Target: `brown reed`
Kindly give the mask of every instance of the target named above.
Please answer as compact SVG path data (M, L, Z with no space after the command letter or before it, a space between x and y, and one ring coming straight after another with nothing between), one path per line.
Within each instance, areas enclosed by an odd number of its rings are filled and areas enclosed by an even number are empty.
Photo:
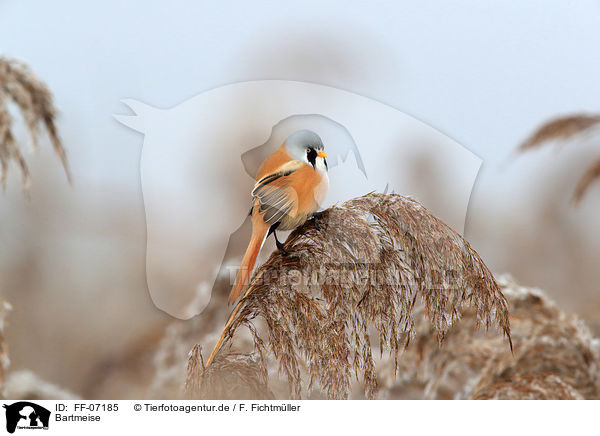
M600 115L596 114L575 114L566 116L555 118L543 124L518 147L517 152L524 152L538 147L552 140L559 140L563 141L587 132L600 125ZM600 159L596 161L586 170L576 186L572 199L573 204L579 204L593 182L600 179Z
M564 399L578 398L597 399L600 394L600 341L594 338L587 327L575 317L564 313L540 290L520 286L510 277L504 276L499 279L502 290L508 301L511 315L511 331L514 343L514 354L508 353L499 337L474 334L475 314L467 312L461 321L451 328L442 347L433 339L434 329L422 322L412 347L408 349L403 357L402 370L409 375L397 386L393 388L393 381L389 379L387 388L400 392L411 384L422 384L425 393L424 397L430 399L525 399L529 398Z
M13 59L0 57L0 184L5 187L10 161L15 162L20 169L22 174L23 185L27 187L30 182L30 171L24 156L15 139L13 128L13 118L9 110L9 102L13 103L19 108L34 145L38 146L42 125L45 129L56 153L59 157L69 181L71 180L66 154L55 125L56 111L51 93L47 85L36 76L26 64Z
M348 398L353 376L363 379L366 397L373 398L378 388L372 343L376 343L381 352L389 352L398 368L399 353L408 345L415 326L414 307L418 300L424 305L424 315L435 330L439 342L467 308L473 309L477 327L498 327L511 339L507 304L493 276L478 255L465 240L416 201L402 196L372 193L324 211L317 228L312 220L295 230L285 243L286 255L276 252L258 269L244 295L233 311L211 356L201 371L192 371L199 386L214 381L210 374L212 364L224 356L238 329L244 325L253 337L254 350L263 372L267 369L267 355L278 361L278 372L286 378L291 398L301 398L303 387L309 392L316 387L328 398Z

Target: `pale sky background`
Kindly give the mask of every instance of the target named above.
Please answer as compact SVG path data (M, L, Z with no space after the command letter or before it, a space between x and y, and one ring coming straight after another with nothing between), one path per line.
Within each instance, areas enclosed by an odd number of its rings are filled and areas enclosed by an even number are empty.
M171 107L207 89L233 82L256 79L288 79L310 81L345 89L386 103L432 125L483 158L484 166L498 164L538 122L559 113L581 110L600 110L600 56L596 56L600 42L600 1L445 1L333 2L311 1L280 2L102 1L0 1L0 52L25 60L51 86L61 113L60 127L68 149L76 179L139 189L139 155L140 135L117 123L111 114L128 112L118 101L129 97L160 107Z

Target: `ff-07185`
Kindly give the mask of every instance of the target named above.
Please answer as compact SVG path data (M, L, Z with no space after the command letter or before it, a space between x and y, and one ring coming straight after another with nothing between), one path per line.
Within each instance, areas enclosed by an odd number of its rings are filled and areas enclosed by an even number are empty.
M85 411L89 412L104 411L110 412L114 411L118 411L118 404L114 403L91 403L87 404L83 403L76 403L72 406L74 406L74 411Z

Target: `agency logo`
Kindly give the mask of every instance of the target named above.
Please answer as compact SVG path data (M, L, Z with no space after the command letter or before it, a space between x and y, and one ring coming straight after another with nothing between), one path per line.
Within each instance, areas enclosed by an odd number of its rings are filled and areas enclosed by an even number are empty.
M2 405L6 410L6 430L10 433L14 433L16 429L42 429L47 430L49 425L50 416L51 412L45 408L35 403L25 401L21 401L8 405Z

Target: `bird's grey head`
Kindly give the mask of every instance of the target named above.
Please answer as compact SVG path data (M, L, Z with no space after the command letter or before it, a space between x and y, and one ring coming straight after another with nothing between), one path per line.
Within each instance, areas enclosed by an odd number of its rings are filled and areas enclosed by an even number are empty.
M293 133L286 139L285 146L288 152L294 159L311 164L315 169L321 158L326 169L327 164L324 158L327 156L324 152L324 146L320 137L315 133L309 130L301 130Z

